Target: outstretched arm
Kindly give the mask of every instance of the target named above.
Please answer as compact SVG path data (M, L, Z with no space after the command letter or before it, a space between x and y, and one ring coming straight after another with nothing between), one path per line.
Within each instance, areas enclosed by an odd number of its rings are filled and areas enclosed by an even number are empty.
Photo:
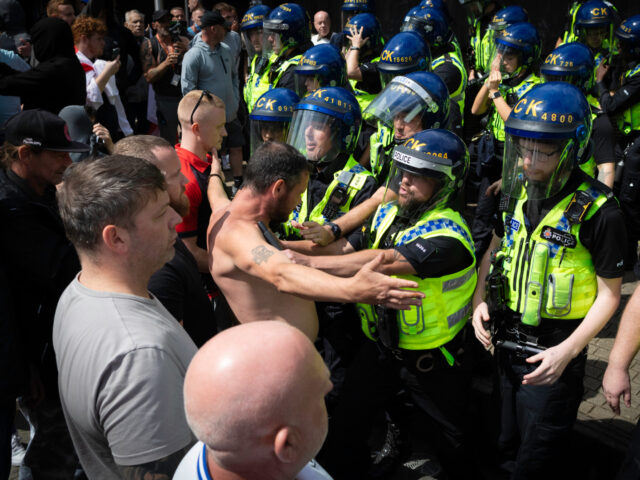
M268 244L261 235L257 226L246 223L235 228L233 232L218 240L220 246L233 260L236 266L250 275L260 278L274 285L281 292L292 294L311 300L350 303L359 302L373 304L381 304L394 308L407 308L411 305L418 305L423 294L417 291L403 290L417 287L417 283L389 277L377 271L382 263L382 255L365 264L354 276L347 278L337 277L318 270L294 263L284 254Z

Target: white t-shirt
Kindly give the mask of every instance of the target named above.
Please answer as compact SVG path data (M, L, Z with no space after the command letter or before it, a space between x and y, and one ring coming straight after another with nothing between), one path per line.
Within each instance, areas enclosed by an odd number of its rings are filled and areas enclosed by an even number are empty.
M173 480L212 480L207 467L206 458L206 446L201 442L196 443L185 456L179 465L173 477ZM296 477L296 480L332 480L332 478L315 460L311 460Z

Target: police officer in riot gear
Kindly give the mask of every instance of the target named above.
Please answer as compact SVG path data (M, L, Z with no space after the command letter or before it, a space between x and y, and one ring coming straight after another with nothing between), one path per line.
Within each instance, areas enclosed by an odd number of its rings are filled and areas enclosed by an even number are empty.
M431 70L441 78L447 86L450 96L458 105L460 112L464 112L465 94L468 76L463 61L460 46L444 14L437 8L423 7L411 11L406 17L401 30L406 31L415 31L423 36L430 50L432 57Z
M603 110L610 116L617 126L619 135L619 143L624 154L624 169L620 189L619 200L627 222L629 243L626 256L627 268L631 268L637 257L637 244L640 237L640 92L640 15L635 15L623 21L615 32L621 52L622 66L616 69L610 77L616 81L608 86L604 81L610 66L605 63L601 63L596 74L600 105ZM615 92L612 96L609 91Z
M377 124L378 128L370 142L371 148L370 162L371 170L382 185L386 182L391 162L390 154L394 144L402 143L411 136L424 129L431 128L449 128L451 124L450 107L450 99L444 82L434 73L422 71L409 73L405 76L398 76L394 78L366 109L363 115L365 120L371 124Z
M345 255L301 259L314 267L348 276L356 265L382 254L385 260L384 270L389 274L415 279L426 296L422 307L406 311L392 311L372 305L358 305L362 328L369 341L365 342L350 370L343 400L330 420L329 435L319 458L325 468L337 478L362 478L369 462L367 439L375 413L381 411L400 389L405 388L421 414L429 418L431 428L417 432L416 439L427 438L448 478L473 478L470 457L465 453L464 414L470 378L468 341L465 326L471 312L471 298L476 282L475 259L471 235L461 215L451 207L463 183L469 164L468 152L462 140L451 132L440 129L430 129L418 133L394 149L394 170L399 178L398 200L382 204L373 217L369 229L363 236L365 250ZM415 473L425 475L437 473L436 462L423 462ZM342 239L340 249L352 251ZM344 461L344 451L350 452L348 463ZM414 444L414 455L419 447Z
M352 89L347 78L346 63L339 50L331 44L319 44L307 50L302 56L299 63L294 69L297 94L302 97L321 87L343 87L348 89Z
M343 87L324 87L316 90L302 99L295 107L287 141L304 155L312 166L308 186L299 203L281 229L285 240L301 240L301 234L311 223L329 226L335 238L343 237L349 242L359 242L359 231L342 231L333 221L369 198L375 190L376 182L372 174L358 164L352 155L356 145L361 125L361 113L354 95ZM316 344L331 371L331 377L334 387L327 400L328 408L332 409L340 398L345 373L362 338L355 322L356 314L354 304L316 303L320 328Z
M615 137L613 127L609 118L600 107L595 88L595 63L590 49L582 43L572 42L559 46L548 55L540 69L541 75L545 82L556 81L563 81L577 86L586 96L591 108L593 125L592 134L593 154L588 156L588 160L581 164L581 168L588 174L597 178L609 187L613 188L615 172Z
M264 93L273 88L280 87L295 90L294 68L299 62L302 55L307 49L313 46L310 39L310 20L305 9L296 3L285 3L273 9L263 21L263 31L262 54L266 61L252 85L252 97L256 100Z
M349 19L345 25L343 32L346 38L345 45L346 51L345 55L348 77L362 111L366 108L373 99L381 90L380 78L376 67L383 47L384 41L380 24L377 18L371 13L361 13Z
M298 96L293 91L282 88L276 88L267 92L260 97L256 103L249 117L250 123L250 148L251 156L259 146L268 141L276 141L285 143L293 114L294 107L300 100Z
M496 187L500 175L505 134L504 129L504 121L520 97L540 81L535 72L541 49L538 32L532 24L525 22L519 22L506 27L499 36L494 37L496 48L489 76L475 98L471 111L474 115L481 115L489 110L487 130L478 143L478 158L477 173L480 178L476 215L471 226L477 253L482 255L490 242L493 220L497 212L499 202Z
M618 306L623 269L622 254L617 246L626 233L622 216L610 189L587 175L579 168L580 159L587 150L591 126L591 113L588 102L578 88L563 82L552 82L535 86L519 100L506 121L505 155L502 172L502 190L512 201L497 225L489 251L483 256L478 273L484 281L479 282L474 295L473 325L477 339L487 348L494 342L500 379L501 411L501 429L498 448L504 462L513 468L511 478L567 478L562 470L564 453L582 396L587 344L609 320Z
M247 55L248 64L247 67L247 77L243 92L245 103L250 113L258 97L254 97L254 87L262 69L263 65L267 60L262 55L262 48L263 32L262 27L264 18L270 13L271 9L265 5L257 5L248 9L243 17L240 27L242 39Z

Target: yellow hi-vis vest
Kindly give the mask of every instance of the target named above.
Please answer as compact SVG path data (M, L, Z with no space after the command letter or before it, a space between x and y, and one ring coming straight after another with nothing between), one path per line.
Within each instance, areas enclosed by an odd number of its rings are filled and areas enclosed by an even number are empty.
M461 59L455 51L451 51L433 60L431 64L432 70L434 70L441 65L445 63L451 63L459 70L461 78L460 83L454 92L449 92L449 97L458 104L460 110L461 116L464 116L465 92L467 85L468 77L467 72Z
M381 186L386 180L386 178L381 178L384 169L388 174L389 170L386 164L391 162L391 158L386 158L387 154L385 150L389 148L393 143L393 131L378 121L378 130L370 136L370 164L372 173Z
M620 131L625 135L627 135L633 131L637 131L640 130L640 101L625 110L617 119L617 125ZM640 74L640 63L632 69L627 71L624 76L626 79L634 76Z
M429 238L439 236L447 236L459 240L471 254L474 260L470 266L459 272L441 277L423 279L414 275L395 275L393 276L418 282L418 289L426 295L420 306L412 306L410 310L398 310L397 315L399 330L399 348L409 350L422 350L438 348L450 341L465 325L472 311L472 297L477 281L475 256L472 238L467 226L460 214L449 208L436 208L425 213L417 223L400 232L395 236L394 245L404 245L418 238ZM397 202L389 202L379 207L373 219L370 248L377 249L387 229L393 224L398 211ZM359 304L357 305L363 331L366 336L373 340L377 338L376 325L378 319L373 305Z
M303 54L296 55L284 61L278 65L278 57L275 53L270 57L268 65L262 74L255 79L252 89L252 100L254 101L253 106L260 96L278 86L278 83L283 74L290 68L297 66ZM275 71L275 76L272 82L270 80L270 76Z
M252 111L259 97L255 97L255 86L259 83L260 79L260 73L256 69L260 59L260 55L254 55L249 67L248 79L245 84L243 91L243 95L249 114Z
M300 231L291 225L292 220L301 223L308 221L313 221L321 225L325 223L336 219L348 212L351 207L351 203L356 195L365 185L368 178L373 176L370 172L363 167L350 157L343 169L334 173L334 177L332 181L328 186L322 199L314 208L310 210L309 188L303 193L301 203L296 207L290 215L288 220L283 225L285 233L288 238L301 238ZM334 217L328 219L323 213L326 206L329 202L334 191L341 184L347 191L347 199L339 208Z
M597 281L591 254L581 242L579 236L581 223L570 224L564 213L577 194L571 193L557 203L529 235L523 211L526 197L517 202L513 215L503 214L505 233L501 243L501 254L505 255L503 266L509 285L506 306L513 311L521 314L521 320L524 324L537 326L543 318L556 319L580 319L585 317L597 296ZM589 220L607 200L607 196L585 180L576 191L585 191L591 198L591 202L581 221Z
M499 85L499 90L506 102L507 101L508 95L514 92L518 100L519 99L532 88L537 84L541 83L541 79L531 72L520 84L512 87L502 84ZM505 140L504 121L492 103L487 128L493 134L494 138L502 142Z

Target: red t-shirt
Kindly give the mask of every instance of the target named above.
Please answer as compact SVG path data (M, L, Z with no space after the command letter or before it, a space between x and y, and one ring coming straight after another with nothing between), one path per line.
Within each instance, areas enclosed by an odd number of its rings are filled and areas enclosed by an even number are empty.
M182 222L176 226L176 230L181 238L185 237L198 236L198 239L206 242L206 232L211 211L207 195L207 187L212 159L208 153L205 162L188 150L181 148L178 143L175 148L181 163L181 171L189 181L185 187L185 193L189 199L190 205L189 213L184 217Z

